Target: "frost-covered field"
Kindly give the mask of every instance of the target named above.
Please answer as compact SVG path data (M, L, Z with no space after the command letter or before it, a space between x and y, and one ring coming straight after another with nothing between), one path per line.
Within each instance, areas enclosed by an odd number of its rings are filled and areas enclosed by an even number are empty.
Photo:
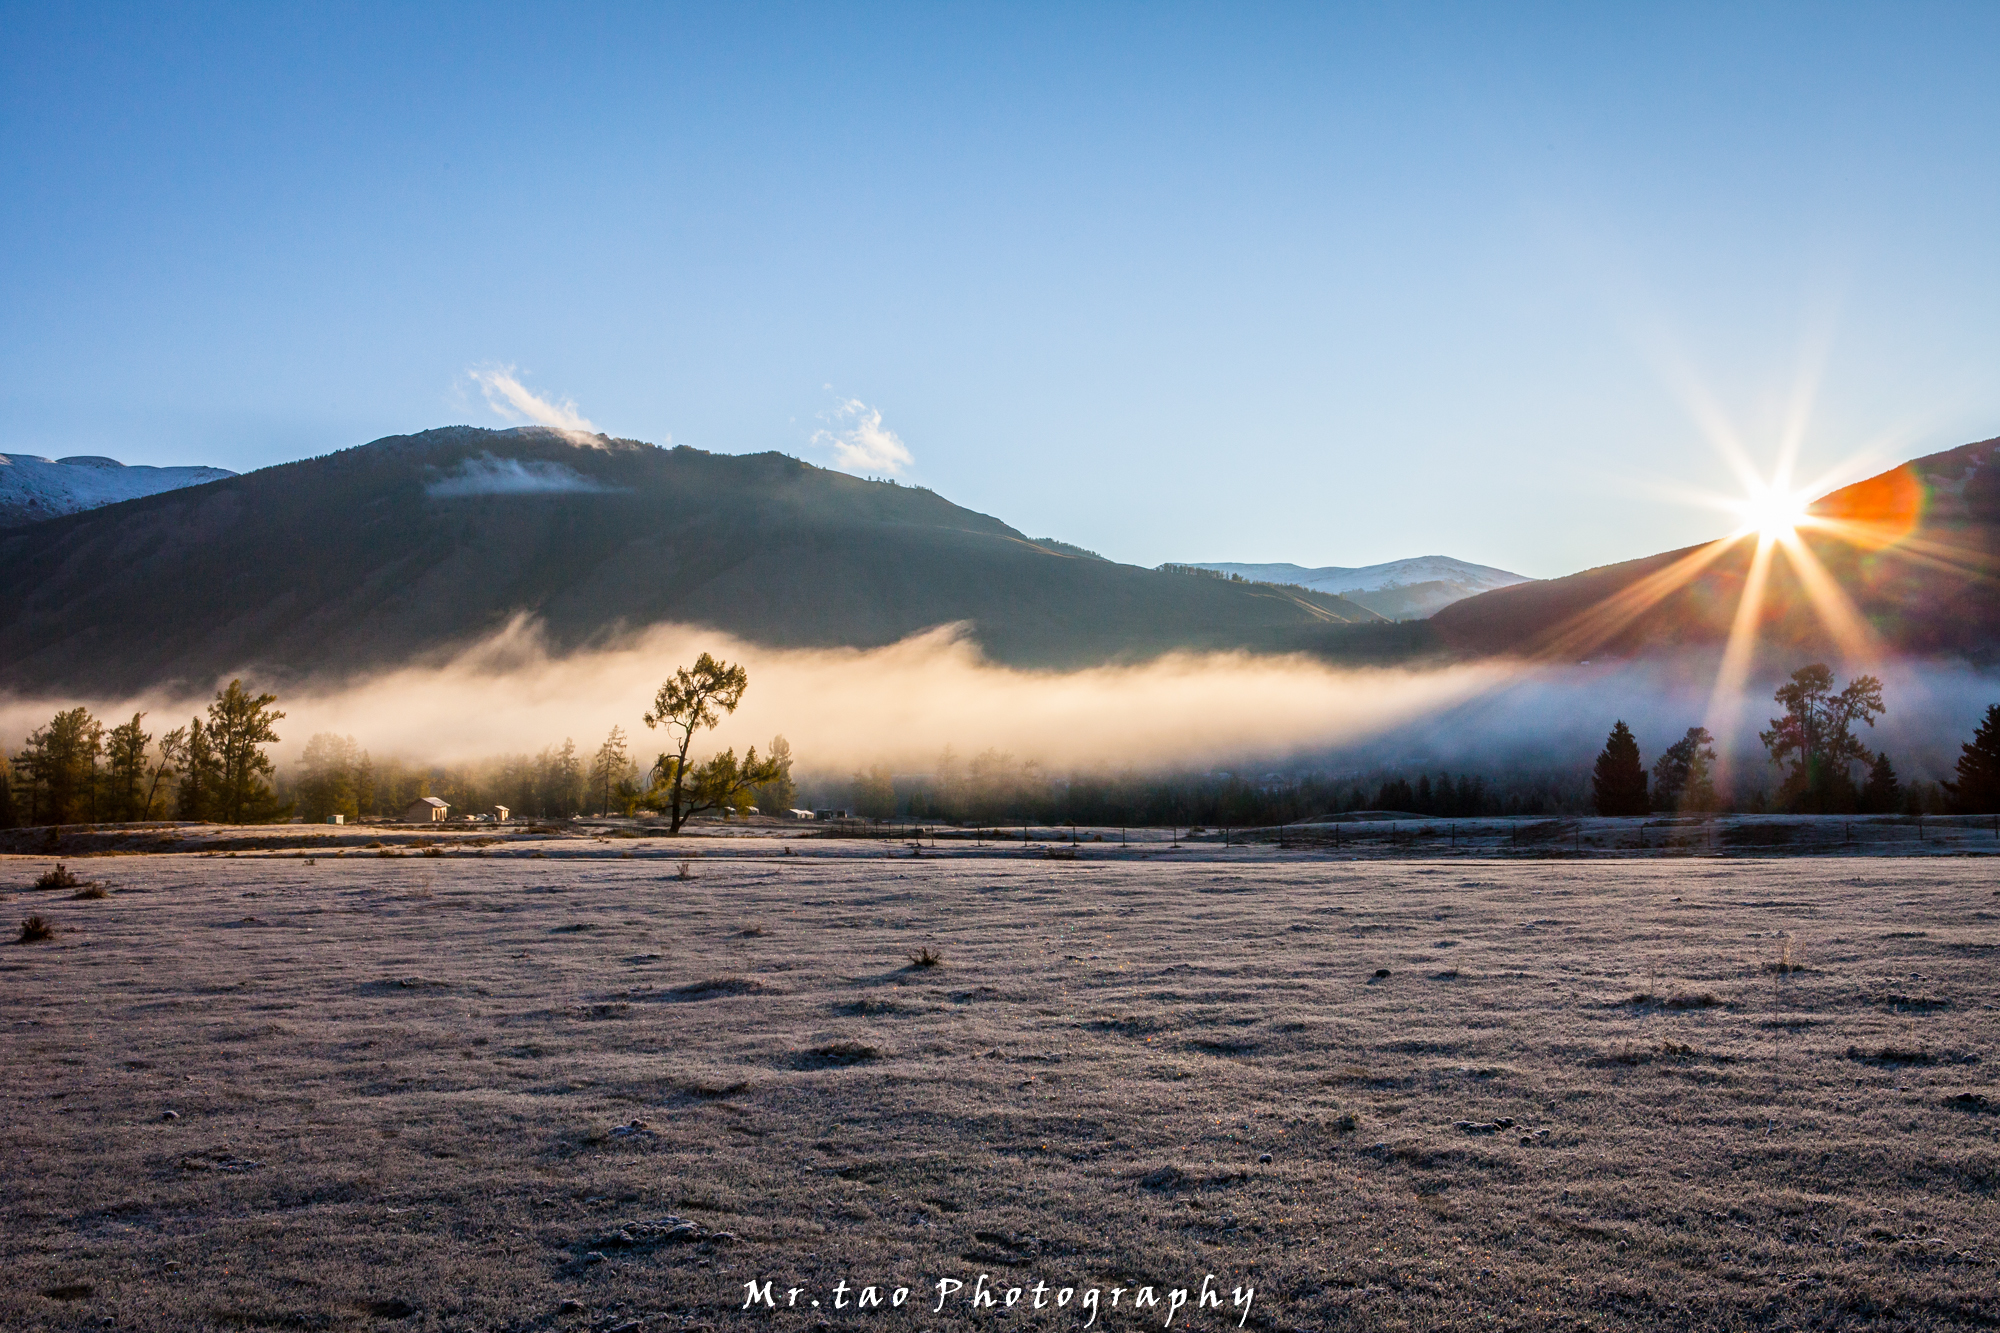
M628 860L618 844L564 838L544 856L124 856L71 863L110 888L101 901L24 890L45 861L0 857L10 921L38 912L57 935L0 950L3 1326L130 1329L1055 1329L1097 1327L1227 1327L1293 1328L1986 1328L2000 1318L2000 1089L1994 1078L2000 906L1992 860L1340 861L1239 849L1058 861L989 850L915 858L860 844L704 839L684 881L664 840ZM747 1284L768 1282L781 1309L742 1310ZM868 1286L903 1308L854 1307ZM1197 1309L1206 1275L1225 1308Z

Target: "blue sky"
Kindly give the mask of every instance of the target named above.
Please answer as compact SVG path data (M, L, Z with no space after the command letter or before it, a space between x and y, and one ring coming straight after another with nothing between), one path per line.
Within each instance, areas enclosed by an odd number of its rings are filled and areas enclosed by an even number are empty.
M2000 7L1970 6L814 6L129 9L5 4L0 57L0 451L249 468L445 423L506 424L474 373L500 371L612 433L727 452L778 449L825 464L872 413L911 455L901 476L1022 527L1143 564L1187 558L1353 565L1438 552L1545 576L1697 541L1734 525L1689 495L1739 489L1708 437L1724 422L1767 464L1807 383L1802 478L1870 453L1884 464L2000 432Z

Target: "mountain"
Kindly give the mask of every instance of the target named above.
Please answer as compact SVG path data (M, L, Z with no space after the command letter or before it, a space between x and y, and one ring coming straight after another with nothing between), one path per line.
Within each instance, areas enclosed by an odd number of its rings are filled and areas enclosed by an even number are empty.
M623 628L671 621L703 625L773 646L878 646L944 623L969 622L974 639L998 661L1059 667L1141 658L1176 649L1297 650L1395 656L1398 628L1339 596L1139 569L1029 538L997 519L962 508L923 488L862 480L774 453L735 456L536 428L496 431L459 426L405 436L0 532L0 691L114 692L178 682L199 686L238 670L274 685L431 657L497 629L522 612L541 618L556 649L575 648Z
M1917 459L1823 497L1809 506L1795 538L1811 559L1795 559L1782 541L1773 548L1765 586L1748 623L1755 626L1759 660L1779 668L1819 658L1835 661L1888 653L1961 656L1983 665L2000 659L2000 441L1993 439ZM1721 541L1481 594L1443 609L1430 622L1443 645L1460 654L1572 660L1601 655L1629 656L1719 645L1728 640L1756 561L1756 537Z
M199 466L174 467L130 466L102 456L73 456L55 460L23 454L0 454L0 528L16 527L127 500L236 476L232 471Z
M1251 581L1297 586L1344 597L1392 620L1422 619L1455 602L1492 590L1529 582L1524 576L1443 556L1425 556L1357 568L1339 567L1308 568L1292 564L1255 564L1216 562L1187 562L1193 567L1236 575Z

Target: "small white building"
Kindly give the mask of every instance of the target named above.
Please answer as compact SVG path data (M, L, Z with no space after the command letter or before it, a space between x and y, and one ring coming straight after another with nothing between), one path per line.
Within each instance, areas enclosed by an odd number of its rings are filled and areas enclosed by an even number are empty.
M510 808L503 805L496 805L493 807L494 813L493 817L495 822L508 822L510 818Z
M325 822L330 825L344 825L344 814L334 814L326 817Z
M423 797L413 802L404 812L402 821L410 823L423 823L444 822L448 816L449 807L447 803L436 797Z
M803 809L792 809L787 812L787 816L795 820L809 821L815 819L815 811Z

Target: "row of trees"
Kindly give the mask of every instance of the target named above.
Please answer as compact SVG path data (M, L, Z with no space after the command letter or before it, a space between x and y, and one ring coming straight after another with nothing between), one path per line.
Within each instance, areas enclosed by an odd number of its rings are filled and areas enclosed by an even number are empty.
M273 708L275 695L250 693L236 679L217 693L205 713L157 737L145 728L145 712L110 727L82 706L63 711L28 736L25 746L10 759L0 761L0 826L142 820L160 818L254 823L289 813L272 786L273 763L262 747L279 740L273 725L285 715Z
M1784 811L1804 813L1918 813L1925 803L1917 791L1905 789L1886 751L1871 752L1855 732L1887 711L1879 679L1862 674L1840 689L1829 666L1817 662L1795 671L1773 696L1785 711L1758 734L1772 763L1784 774L1774 805ZM1595 765L1591 782L1593 805L1601 815L1639 815L1654 812L1708 812L1723 806L1714 782L1715 740L1705 727L1692 727L1655 762L1649 778L1632 731L1622 719L1615 724ZM1993 705L1971 741L1963 744L1955 781L1939 784L1951 809L1963 813L2000 812L2000 705ZM1866 769L1858 783L1856 769Z

